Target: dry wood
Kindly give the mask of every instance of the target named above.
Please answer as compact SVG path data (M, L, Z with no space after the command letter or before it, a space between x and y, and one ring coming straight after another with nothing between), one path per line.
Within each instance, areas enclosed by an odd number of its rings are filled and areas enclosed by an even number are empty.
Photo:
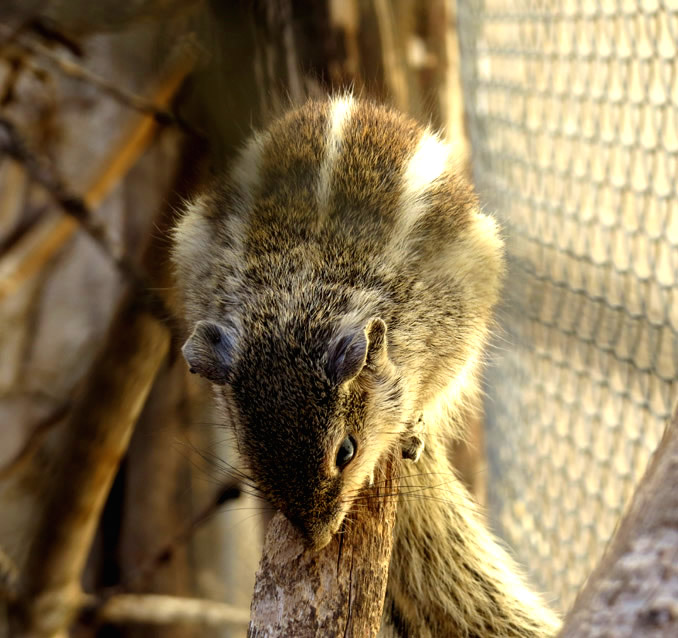
M565 638L591 638L605 636L624 638L640 636L647 638L672 638L678 635L678 408L633 498L630 506L611 545L579 596L565 623L561 636Z
M6 465L0 465L0 480L5 479L15 472L30 459L43 441L45 435L66 416L70 408L70 402L66 401L53 410L35 426L27 440L14 457Z
M169 350L170 333L166 326L140 309L133 298L126 301L113 324L104 349L95 360L79 401L75 404L52 482L52 489L47 495L36 537L32 541L19 592L22 599L15 606L13 619L15 635L36 636L61 636L69 625L79 607L81 575L104 502L121 459L126 450L134 425L143 406L157 371Z
M159 122L165 124L184 125L169 109L159 106L156 102L137 95L112 83L78 63L43 44L20 33L16 33L5 25L0 24L0 38L11 43L11 45L40 60L48 63L62 73L93 86L123 105L143 113L151 115Z
M249 619L249 611L220 602L211 600L152 594L119 594L110 598L103 603L95 605L95 617L102 622L121 624L140 623L146 625L152 624L168 626L177 623L191 623L210 626L230 626L242 628L247 626Z
M0 284L0 301L13 292L25 281L40 271L77 230L80 222L76 216L69 215L61 217L49 217L38 224L21 238L8 254L3 256ZM158 123L152 115L141 115L122 137L117 147L113 149L101 172L87 190L81 202L84 209L95 209L126 174L148 147L158 129ZM195 58L182 56L159 85L149 100L159 108L166 108L192 67Z
M300 535L281 513L271 520L255 585L249 634L250 638L269 638L287 636L299 638L323 637L366 638L377 634L381 621L392 545L398 492L396 475L398 464L391 458L384 465L384 479L366 491L365 507L349 514L352 520L344 533L336 536L327 547L317 553L306 548Z
M169 349L170 333L168 326L145 312L149 306L136 290L123 304L110 330L105 348L95 361L79 399L75 403L42 512L37 534L31 541L28 556L19 585L17 600L10 610L13 635L38 636L63 636L81 604L80 579L102 508L121 459L125 452L134 426L157 372ZM10 293L26 279L38 272L72 235L83 220L72 214L67 217L49 218L27 233L3 260L3 284L0 290L0 298ZM86 214L99 203L132 166L149 145L158 126L151 116L144 116L124 137L101 173L81 200L65 199ZM168 103L191 67L183 57L162 84L154 97L159 104ZM63 189L56 173L42 172L44 165L27 166L29 173L46 176L45 186L55 185L55 198L64 208Z

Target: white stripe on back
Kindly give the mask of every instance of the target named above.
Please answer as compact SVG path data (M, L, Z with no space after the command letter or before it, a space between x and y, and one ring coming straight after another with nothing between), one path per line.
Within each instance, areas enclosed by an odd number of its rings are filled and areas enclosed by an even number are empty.
M401 245L406 241L409 234L419 218L425 213L426 207L425 195L438 178L445 172L450 155L450 147L431 131L427 130L422 135L413 154L407 161L403 176L403 189L396 217L394 236L391 242L391 249Z
M319 216L324 217L330 196L332 174L336 161L339 156L343 137L343 132L352 112L355 100L351 94L345 94L332 100L330 106L328 134L324 158L320 167L317 188L317 193Z

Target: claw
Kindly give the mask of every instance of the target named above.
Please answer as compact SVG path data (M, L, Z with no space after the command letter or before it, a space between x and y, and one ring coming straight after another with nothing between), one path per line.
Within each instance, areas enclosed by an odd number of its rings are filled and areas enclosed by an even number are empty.
M416 463L419 459L424 449L425 445L424 441L417 435L412 435L403 441L402 446L402 455L403 459L409 459Z
M424 425L422 416L420 415L415 423L410 427L408 432L402 440L402 455L403 459L409 459L416 463L419 459L424 449L425 445L422 435Z

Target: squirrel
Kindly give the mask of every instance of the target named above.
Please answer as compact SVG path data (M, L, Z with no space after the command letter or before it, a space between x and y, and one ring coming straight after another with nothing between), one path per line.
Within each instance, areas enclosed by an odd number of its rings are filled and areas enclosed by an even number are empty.
M234 429L236 446L259 491L299 529L311 548L323 548L340 529L351 503L346 496L373 482L375 467L389 450L399 450L404 484L421 486L422 498L400 494L381 636L545 637L555 635L560 623L538 595L530 590L512 559L489 532L447 458L446 441L462 434L462 408L476 401L478 369L504 273L503 244L496 221L480 210L474 191L455 168L450 147L433 131L386 107L345 94L299 106L254 135L237 156L230 171L185 207L174 232L172 258L192 333L181 350L191 370L212 382L224 422Z

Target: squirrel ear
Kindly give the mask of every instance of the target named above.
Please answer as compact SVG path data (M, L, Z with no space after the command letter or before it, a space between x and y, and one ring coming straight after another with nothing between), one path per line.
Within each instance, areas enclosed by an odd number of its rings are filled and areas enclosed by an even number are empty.
M339 336L330 347L328 354L327 373L331 380L338 384L354 379L365 367L376 369L386 360L386 324L379 318L371 318L363 328L351 331Z
M229 381L236 338L236 334L233 326L225 326L212 322L202 320L197 322L192 334L182 347L182 353L188 364L192 373L196 373L216 384L222 385Z

